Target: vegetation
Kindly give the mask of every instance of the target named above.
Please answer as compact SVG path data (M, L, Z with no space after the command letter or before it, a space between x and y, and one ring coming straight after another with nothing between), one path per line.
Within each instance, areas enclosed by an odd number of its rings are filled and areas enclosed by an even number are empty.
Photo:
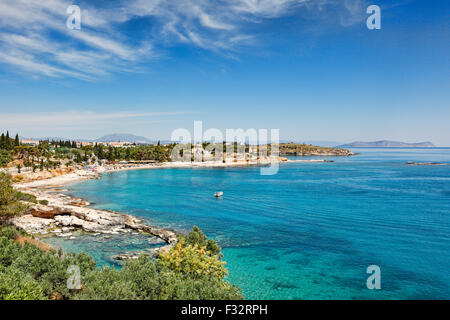
M36 202L36 198L34 196L27 194L14 190L11 184L11 181L9 176L2 172L0 172L0 218L4 217L8 217L16 215L28 209L28 205L21 201Z
M279 145L279 150L280 154L285 155L298 155L302 156L313 155L327 154L342 155L348 155L353 154L349 150L345 149L332 148L328 147L322 147L304 144L288 143L283 143Z
M39 171L55 169L65 164L67 167L76 164L84 165L93 164L97 162L134 161L148 161L163 162L170 161L171 152L175 144L166 146L156 145L139 145L133 144L122 147L117 147L107 146L100 144L82 146L73 141L39 141L39 146L22 145L17 134L14 139L10 138L8 131L6 134L2 133L0 140L0 167L6 167L14 160L16 160L15 166L19 172L25 167L31 168L35 172L39 167Z
M6 167L13 159L12 155L10 151L4 149L0 149L0 167Z
M29 299L38 300L59 297L65 299L99 299L103 300L134 299L242 299L239 288L229 283L223 279L227 272L219 255L208 251L203 244L204 235L198 228L194 228L190 235L184 238L171 250L152 261L143 255L135 260L127 261L121 270L106 267L101 269L96 268L93 258L84 253L77 254L73 253L65 255L52 250L46 252L31 244L26 243L22 246L13 240L22 234L14 228L10 227L0 226L0 299ZM81 281L81 288L72 290L67 288L68 268L71 264L80 267Z

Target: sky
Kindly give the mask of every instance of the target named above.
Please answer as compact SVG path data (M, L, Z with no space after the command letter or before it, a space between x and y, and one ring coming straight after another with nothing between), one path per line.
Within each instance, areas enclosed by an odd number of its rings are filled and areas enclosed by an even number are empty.
M380 140L384 139L410 142L431 141L438 146L450 146L450 3L446 1L393 0L389 1L365 0L132 0L125 1L0 0L0 130L27 137L50 136L93 139L109 133L130 133L154 139L168 139L176 128L185 128L192 131L195 119L203 121L203 129L280 129L280 139L296 141L323 140L343 142ZM381 7L381 30L369 30L366 25L368 5ZM66 9L73 4L81 8L81 30L69 29L66 23L69 16Z

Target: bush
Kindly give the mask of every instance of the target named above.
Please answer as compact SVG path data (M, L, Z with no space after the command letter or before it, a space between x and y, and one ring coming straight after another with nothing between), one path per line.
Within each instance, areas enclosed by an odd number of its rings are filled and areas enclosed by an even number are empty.
M212 277L220 281L227 275L227 271L224 267L225 263L220 260L216 255L210 256L205 246L199 247L197 244L193 245L186 245L182 238L177 244L166 253L160 255L158 260L161 265L181 275L195 279L206 277Z
M242 299L239 288L225 281L226 270L218 255L212 255L208 253L205 246L201 247L196 243L188 244L182 239L174 248L154 261L142 255L136 260L127 261L121 270L107 268L99 269L95 268L95 260L85 253L64 255L53 250L46 252L31 244L26 243L22 246L12 240L21 232L11 227L0 227L0 299L48 299L57 292L65 299L113 300L134 299L147 300L166 299ZM72 265L80 267L82 288L78 290L68 290L67 285L67 268ZM199 240L203 239L201 231L197 228L195 232Z
M16 195L15 196L18 201L22 201L29 202L36 204L38 203L37 199L34 195L20 192L21 191L16 191Z
M2 149L0 149L0 167L6 167L13 159L13 158L10 151Z
M24 179L25 178L21 175L16 175L12 178L12 182L15 183L19 183L23 181Z
M5 273L0 273L0 300L44 300L45 296L44 292L41 286L28 275L24 277L22 273L10 269Z
M39 204L44 205L48 205L49 201L48 203L48 200L39 200Z
M23 212L28 209L28 206L19 201L24 197L30 198L26 195L14 190L11 184L10 177L4 173L0 173L0 216L13 216Z
M17 238L21 233L14 227L10 226L2 227L0 225L0 237L5 237L5 238L13 240Z

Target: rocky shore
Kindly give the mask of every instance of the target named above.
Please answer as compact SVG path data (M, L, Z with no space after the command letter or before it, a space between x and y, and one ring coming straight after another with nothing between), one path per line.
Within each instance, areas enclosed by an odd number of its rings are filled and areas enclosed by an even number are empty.
M148 249L148 255L155 255L161 250L169 250L178 240L176 233L170 230L147 225L137 218L130 215L106 210L93 209L89 207L89 203L81 199L69 197L53 187L48 188L23 186L20 185L15 187L22 191L35 196L40 203L33 205L27 213L21 216L15 217L11 221L14 225L25 230L27 233L40 236L49 235L60 237L64 237L76 240L75 233L79 231L95 234L127 234L133 232L139 232L158 237L166 242L166 245L155 249ZM135 257L137 253L132 253L135 255L127 255L128 258ZM126 259L118 254L118 259Z

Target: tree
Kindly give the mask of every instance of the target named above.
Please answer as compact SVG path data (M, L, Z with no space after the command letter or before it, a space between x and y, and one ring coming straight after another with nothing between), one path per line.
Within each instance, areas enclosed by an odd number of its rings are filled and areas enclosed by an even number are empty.
M22 166L19 162L19 164L17 164L17 167L16 165L19 175L21 172L21 170Z
M11 150L11 143L9 135L9 131L8 130L6 136L5 140L6 139L5 143L5 147L7 150Z
M16 134L15 139L14 146L18 147L19 145L20 147L20 142L18 134Z
M76 152L76 156L75 161L76 163L80 163L82 162L82 158L80 152Z
M1 134L0 143L0 149L5 149L6 147L6 139L4 133Z
M216 255L220 254L221 248L217 243L216 241L212 240L207 240L207 238L200 229L199 227L195 226L194 226L192 230L187 236L183 237L187 245L192 245L192 246L196 245L200 247L206 247L207 251L212 255Z
M109 146L108 155L108 160L110 161L114 161L114 151L112 147L113 146Z

